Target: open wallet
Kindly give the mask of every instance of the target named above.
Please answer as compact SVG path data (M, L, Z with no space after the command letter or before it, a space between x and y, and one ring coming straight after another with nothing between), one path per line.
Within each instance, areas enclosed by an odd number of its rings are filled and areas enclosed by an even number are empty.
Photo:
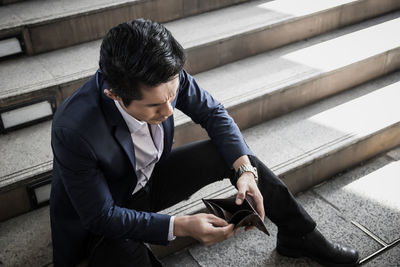
M266 234L270 235L262 219L257 212L254 207L255 206L253 201L248 195L240 206L235 203L236 197L233 197L225 199L202 199L209 212L220 218L226 220L229 224L231 223L235 225L234 229L239 227L250 226L254 226Z

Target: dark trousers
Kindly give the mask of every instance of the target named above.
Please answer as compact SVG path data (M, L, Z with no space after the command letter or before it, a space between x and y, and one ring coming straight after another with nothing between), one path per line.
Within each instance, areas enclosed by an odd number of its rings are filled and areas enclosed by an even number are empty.
M162 210L190 197L194 193L205 186L212 183L234 175L233 169L227 165L211 141L202 141L183 146L173 150L168 158L162 162L157 163L150 180L146 187L135 194L125 206L132 209L155 212ZM251 164L257 168L259 175L259 188L264 200L264 205L266 216L277 225L279 231L288 235L295 235L302 234L312 231L316 225L314 221L300 205L282 182L256 157L250 156ZM90 266L160 266L158 260L154 258L151 252L143 243L130 240L118 240L105 238L95 239L90 248L91 253Z

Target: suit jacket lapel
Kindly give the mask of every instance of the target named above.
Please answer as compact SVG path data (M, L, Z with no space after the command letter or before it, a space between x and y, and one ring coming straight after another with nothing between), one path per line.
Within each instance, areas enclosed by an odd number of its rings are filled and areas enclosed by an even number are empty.
M133 169L136 175L134 148L130 132L122 116L115 105L113 101L104 94L104 89L110 89L106 82L104 81L100 72L98 71L96 74L96 80L98 88L100 92L103 111L105 117L108 123L111 127L111 131L112 131L116 139L123 149L128 157L132 165Z
M130 161L135 172L136 173L135 161L134 148L132 141L131 134L130 136L129 130L125 129L126 127L117 126L115 130L115 135L116 139L120 144L124 150L128 157Z
M171 117L166 120L167 121L162 122L163 127L164 131L164 147L163 152L161 156L160 161L161 161L169 154L171 150L173 137L174 133L174 119L172 115Z

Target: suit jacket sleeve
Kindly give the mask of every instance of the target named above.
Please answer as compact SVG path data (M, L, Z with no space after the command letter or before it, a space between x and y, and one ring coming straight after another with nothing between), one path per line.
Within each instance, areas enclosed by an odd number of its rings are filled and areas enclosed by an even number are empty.
M96 234L116 238L126 238L158 244L168 244L168 232L170 216L160 214L137 211L120 207L115 204L103 173L97 165L96 156L93 152L88 142L81 137L74 131L70 129L59 127L53 127L52 136L52 144L55 166L54 170L59 176L73 205L86 229Z
M183 71L180 76L180 83L176 107L190 117L194 122L199 124L205 129L215 145L224 158L228 165L231 167L236 159L243 155L253 155L253 154L246 144L238 127L234 121L229 115L223 105L217 101L206 91L199 87L194 78L185 71Z

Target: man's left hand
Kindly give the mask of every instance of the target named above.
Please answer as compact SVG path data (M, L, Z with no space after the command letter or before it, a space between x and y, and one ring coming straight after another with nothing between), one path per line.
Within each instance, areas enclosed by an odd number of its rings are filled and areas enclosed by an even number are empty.
M264 220L265 213L264 208L263 202L263 198L261 194L254 178L254 175L250 172L244 172L239 178L237 181L237 185L238 191L236 198L236 203L237 205L241 205L246 195L251 196L254 201L256 210L262 219ZM255 227L246 227L246 231L251 229Z

